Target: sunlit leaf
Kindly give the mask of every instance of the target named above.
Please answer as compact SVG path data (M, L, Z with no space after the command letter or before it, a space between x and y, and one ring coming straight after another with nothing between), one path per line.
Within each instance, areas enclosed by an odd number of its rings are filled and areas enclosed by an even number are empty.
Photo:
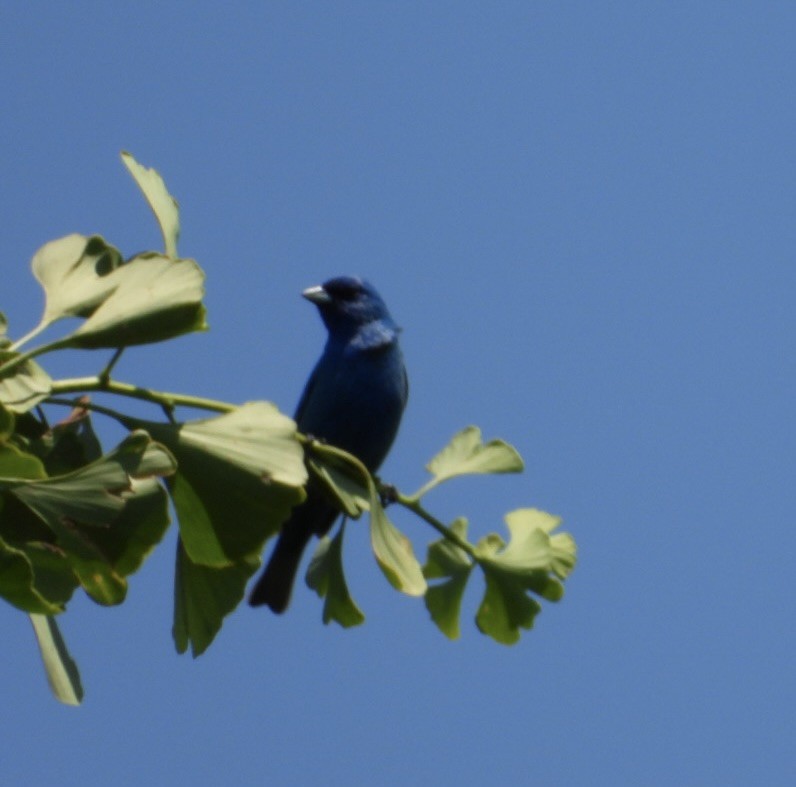
M50 394L52 381L48 374L34 361L29 359L14 367L12 371L6 374L0 371L0 402L6 409L15 413L24 413L36 406ZM18 357L19 353L6 350L0 350L0 366Z
M118 285L117 281L109 275L122 264L122 254L98 236L87 237L76 233L45 244L35 255L31 263L33 272L45 291L45 307L40 325L45 326L65 317L88 317L102 304Z
M139 164L129 152L121 152L121 159L143 193L159 224L164 242L165 251L168 256L177 258L177 241L180 233L179 208L177 201L168 191L162 178L157 171Z
M451 639L457 639L460 635L460 626L459 622L462 597L474 563L465 551L448 539L444 538L429 545L427 561L422 570L426 579L444 579L445 581L429 586L425 594L425 604L433 620L443 633ZM460 518L452 523L451 528L461 539L466 540L467 530L467 520Z
M427 585L421 567L414 554L411 543L391 522L385 512L374 485L371 490L370 509L370 531L372 548L380 567L387 578L395 588L409 595L420 596L426 592Z
M520 576L530 576L538 572L552 572L564 579L574 567L576 559L576 551L575 542L568 533L550 535L561 524L561 519L538 509L525 508L512 511L506 515L506 521L510 534L509 544L501 552L494 552L490 549L483 553L484 558L504 570Z
M136 422L172 451L180 467L169 484L185 549L195 564L218 567L231 564L245 556L260 552L266 539L275 534L294 506L304 499L303 485L307 479L302 447L297 440L295 423L267 402L251 402L221 416L178 424Z
M308 586L317 592L319 596L325 599L323 610L323 621L326 625L333 620L346 628L361 624L365 621L365 616L350 595L345 578L342 562L342 546L344 527L341 527L333 539L324 537L319 541L307 572L306 580Z
M64 640L54 618L47 616L34 614L30 616L44 664L50 687L55 697L64 704L77 705L81 703L84 694L77 665L69 653Z
M495 439L483 444L480 429L474 426L470 426L457 433L446 447L441 450L427 465L427 469L433 477L414 497L419 497L441 483L455 477L470 474L496 474L522 472L524 463L515 448L503 441Z
M567 533L552 533L562 522L561 518L535 508L521 508L506 514L505 519L511 535L509 546L499 557L501 564L508 566L512 566L521 571L536 566L544 570L550 570L564 580L575 567L577 554L575 540Z
M177 550L173 636L177 652L184 653L190 645L193 657L201 655L210 645L220 629L224 618L236 607L243 597L248 579L256 572L260 565L259 556L245 557L224 568L215 568L199 565L192 561L180 543Z
M507 546L496 533L482 539L476 547L476 555L486 577L486 593L477 614L476 621L481 630L501 643L511 644L519 639L521 628L529 629L541 608L537 601L528 595L530 591L550 601L558 601L563 595L563 584L555 577L566 578L576 563L575 541L567 534L550 534L560 523L561 519L536 509L520 509L507 514L506 519L510 534L510 540Z
M80 327L63 340L63 346L88 349L107 347L113 348L161 341L194 331L206 330L205 309L202 303L204 292L204 274L195 261L187 259L176 260L169 257L147 252L137 256L112 272L106 277L113 290Z

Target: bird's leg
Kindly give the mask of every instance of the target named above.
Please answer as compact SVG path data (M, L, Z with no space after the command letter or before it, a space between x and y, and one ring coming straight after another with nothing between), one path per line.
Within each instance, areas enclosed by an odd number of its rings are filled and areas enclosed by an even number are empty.
M397 501L399 493L397 488L393 485L380 483L379 479L376 479L379 489L379 494L381 501L382 507L386 508L389 505Z

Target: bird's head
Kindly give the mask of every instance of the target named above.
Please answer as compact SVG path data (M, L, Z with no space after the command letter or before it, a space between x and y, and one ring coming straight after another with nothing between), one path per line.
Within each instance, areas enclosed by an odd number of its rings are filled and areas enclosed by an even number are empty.
M373 286L361 278L349 276L344 276L331 279L318 286L311 287L303 291L302 295L317 306L324 322L331 335L343 336L357 333L365 326L376 324L386 331L395 334L398 329L393 322L386 305Z

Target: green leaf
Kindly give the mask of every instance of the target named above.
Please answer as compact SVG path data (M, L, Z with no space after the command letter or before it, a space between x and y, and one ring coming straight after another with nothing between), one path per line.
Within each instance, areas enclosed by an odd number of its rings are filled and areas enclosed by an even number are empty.
M66 418L29 443L29 449L42 459L48 475L64 475L99 459L102 455L102 447L94 431L89 411L79 406L74 408Z
M50 395L52 381L48 374L35 361L28 359L19 365L15 366L11 372L6 374L0 373L0 403L5 409L15 413L26 413ZM0 366L18 357L19 353L6 350L0 350Z
M0 404L0 442L7 440L14 432L15 422L15 415Z
M432 474L433 478L413 496L417 499L439 484L457 476L472 474L496 474L522 472L523 462L518 452L509 444L497 438L485 444L482 441L480 428L470 426L457 433L446 447L433 458L427 466L427 470Z
M166 450L154 443L146 433L138 432L132 434L110 454L74 472L61 476L32 481L0 478L0 486L30 509L48 526L81 584L93 599L102 604L119 604L126 595L125 573L138 566L145 555L162 535L167 523L167 501L164 493L151 477L174 472L174 460Z
M164 241L165 253L172 258L177 258L177 242L180 233L179 208L177 200L169 193L161 176L157 171L139 164L129 152L121 152L121 159L143 193L159 224Z
M145 253L135 257L109 274L107 278L113 289L107 297L78 329L62 341L62 346L86 349L113 348L164 341L189 332L206 330L205 309L202 303L204 292L204 273L193 259L176 259L153 253Z
M513 644L520 639L520 628L531 629L536 615L541 609L540 605L526 593L522 582L515 577L494 569L488 565L483 565L486 581L486 592L477 613L476 622L480 630L502 644Z
M0 596L19 609L32 613L55 614L63 610L63 605L53 602L41 594L35 586L34 568L30 560L24 551L15 548L0 538Z
M0 594L25 611L52 614L62 611L79 584L63 549L57 545L55 535L35 514L13 495L6 493L0 496L0 536L6 548L6 558L11 553L25 560L24 572L19 563L15 574L9 570L4 574Z
M511 538L507 547L499 536L492 534L481 540L476 548L476 556L485 574L486 592L475 619L482 632L505 644L512 644L520 638L519 628L530 629L541 607L527 592L533 592L550 601L558 601L563 595L563 587L556 577L564 579L574 567L576 559L575 542L569 534L550 534L561 522L560 518L536 509L527 508L514 511L505 516Z
M248 579L256 572L260 565L259 556L247 556L224 568L215 568L199 565L192 561L180 541L178 545L175 578L175 595L173 635L177 652L184 653L190 645L194 659L205 651L220 630L224 617L236 607L243 597Z
M327 537L320 538L306 575L306 584L325 600L323 611L323 623L328 624L332 619L345 628L359 625L364 622L365 616L350 595L345 578L342 562L342 547L344 527L343 525L332 540Z
M380 567L387 578L396 589L413 596L421 596L426 592L427 586L421 567L415 556L409 539L398 530L387 517L375 487L371 481L370 510L370 531L372 548Z
M562 579L566 577L574 567L576 560L576 549L574 540L568 533L550 535L561 524L561 519L543 511L531 508L523 508L508 513L505 518L510 534L510 541L507 547L499 553L495 552L492 544L480 551L485 560L497 566L502 570L523 577L532 576L539 572L553 572Z
M505 518L511 537L509 546L500 556L500 561L503 565L512 567L520 571L535 567L554 572L561 579L566 578L575 567L577 554L575 541L569 533L552 533L562 522L561 518L535 508L523 508L507 513Z
M84 694L77 665L69 653L55 620L51 617L34 614L30 616L52 692L58 700L65 704L72 705L80 705Z
M266 539L275 534L294 506L304 499L303 486L308 478L301 445L297 440L295 423L267 402L251 402L221 416L178 424L135 422L168 447L176 458L179 470L168 483L177 514L184 548L194 563L218 568L232 564L248 555L259 554Z
M358 462L352 462L349 454L330 445L314 442L309 447L309 454L307 458L307 466L334 502L346 516L356 519L369 507L369 494L370 477L366 473L363 477L363 466Z
M45 309L36 333L56 321L65 317L89 317L105 301L119 284L110 274L122 265L122 254L99 236L73 234L45 244L34 256L31 264L33 273L45 291Z
M17 479L44 479L47 475L44 466L39 458L23 451L11 443L2 443L0 447L0 478Z
M427 561L422 570L426 579L445 579L446 581L428 587L425 596L425 604L433 620L443 633L451 639L458 639L460 635L460 625L459 621L462 597L474 563L466 552L447 539L444 538L429 545ZM467 520L460 518L452 522L451 529L461 538L466 541L467 531Z

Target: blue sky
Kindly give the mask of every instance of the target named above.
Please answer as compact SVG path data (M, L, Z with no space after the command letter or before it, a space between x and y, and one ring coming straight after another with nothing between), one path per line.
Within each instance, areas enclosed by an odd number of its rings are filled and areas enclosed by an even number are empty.
M70 232L100 233L129 254L160 245L156 227L117 156L125 148L161 172L182 206L182 254L195 257L207 272L210 332L126 353L117 374L123 380L232 401L267 398L290 413L325 337L319 319L298 293L336 273L361 273L378 285L399 324L411 379L411 403L383 477L410 492L425 480L423 465L458 429L472 423L515 444L527 462L524 476L453 482L426 502L444 520L467 514L477 535L501 528L503 512L530 504L560 515L579 543L580 561L561 604L549 605L517 646L506 649L480 636L472 621L481 591L476 580L464 600L463 637L450 643L432 625L421 602L395 594L375 567L362 532L349 528L345 555L349 584L369 620L355 631L322 626L318 598L301 585L285 618L243 606L230 617L212 648L197 661L175 655L171 641L173 532L132 582L127 603L110 611L78 598L61 622L88 692L80 710L57 705L48 694L28 620L9 607L2 607L4 718L0 757L7 784L84 784L87 773L120 784L489 784L787 784L794 774L793 583L787 557L794 555L794 321L796 178L795 7L788 3L207 3L42 3L6 3L0 28L3 293L12 336L37 322L42 300L28 262L40 244ZM56 377L95 372L105 355L54 356L46 367ZM398 511L394 516L422 556L433 534Z

